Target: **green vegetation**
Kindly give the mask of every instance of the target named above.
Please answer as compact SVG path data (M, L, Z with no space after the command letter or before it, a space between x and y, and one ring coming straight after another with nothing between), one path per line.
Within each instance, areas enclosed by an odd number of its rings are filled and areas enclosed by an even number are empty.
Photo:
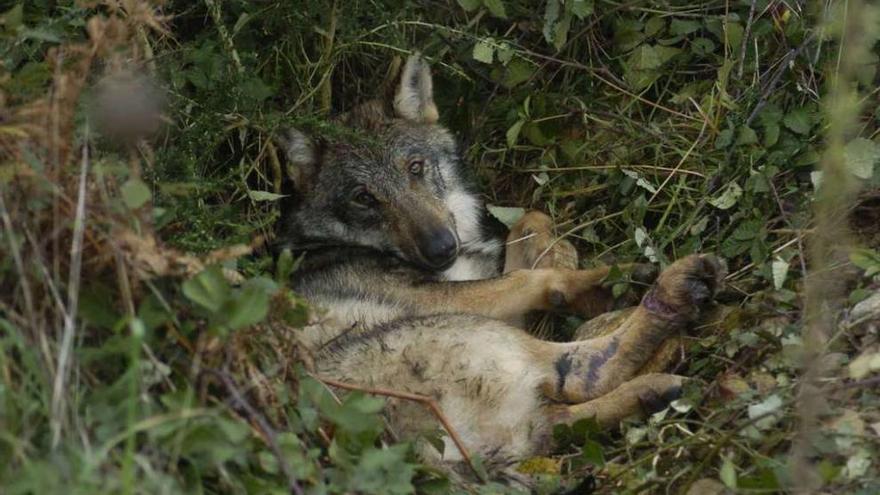
M600 493L710 493L711 479L737 493L774 493L811 483L830 493L880 493L880 351L877 338L880 277L880 112L878 108L880 9L872 3L837 0L811 5L773 0L721 2L578 0L339 1L31 0L5 3L0 19L0 484L2 493L508 493L509 487L453 481L419 464L408 444L397 442L381 420L382 398L355 392L341 397L307 375L308 358L290 329L306 323L305 303L284 287L296 260L274 264L257 239L270 239L284 169L269 138L285 124L336 133L327 118L386 88L394 58L419 50L432 62L442 122L456 132L491 205L549 211L588 261L639 260L664 263L692 252L717 252L727 259L731 273L721 299L728 307L716 328L688 341L680 373L703 379L704 385L645 423L625 424L620 433L600 432L587 423L558 430L558 456L529 460L521 468L538 476L541 494L576 485L590 476ZM125 105L139 98L146 109L161 100L166 124L148 143L124 134L141 124L117 116L101 87L123 80ZM804 304L827 319L824 332L805 337ZM805 355L824 363L810 381L822 389L800 389ZM814 221L814 203L849 207L850 221L830 207ZM860 248L849 251L848 223ZM814 265L826 276L804 279ZM816 480L800 479L806 462Z

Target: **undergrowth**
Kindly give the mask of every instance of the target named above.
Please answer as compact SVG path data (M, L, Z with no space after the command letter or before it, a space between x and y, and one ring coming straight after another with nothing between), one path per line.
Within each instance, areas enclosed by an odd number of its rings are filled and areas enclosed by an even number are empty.
M296 345L296 329L307 321L307 304L284 287L296 260L274 263L268 252L285 168L270 138L287 125L335 132L327 117L374 96L392 81L394 60L419 50L432 64L442 121L457 134L487 201L507 218L529 207L549 212L588 263L646 260L663 264L692 252L718 252L729 264L720 320L687 342L678 372L701 379L700 388L646 422L625 423L619 432L599 431L587 423L557 430L557 456L528 460L521 469L536 476L540 494L577 486L602 493L775 493L797 488L863 494L880 492L880 395L877 391L880 242L878 67L880 12L875 4L836 0L808 5L777 0L670 2L593 0L259 1L30 0L5 4L0 19L0 460L1 493L507 493L512 487L452 481L418 463L408 443L398 441L381 420L382 398L355 392L342 396L308 376L309 356ZM817 295L831 326L817 347L804 346L804 284L812 266L822 266L841 287ZM821 188L851 183L850 193L832 188L823 200L848 208L829 222L843 228L820 265L806 247L820 234L813 213ZM804 355L825 363L808 397L803 395ZM803 403L812 403L813 429L802 428Z

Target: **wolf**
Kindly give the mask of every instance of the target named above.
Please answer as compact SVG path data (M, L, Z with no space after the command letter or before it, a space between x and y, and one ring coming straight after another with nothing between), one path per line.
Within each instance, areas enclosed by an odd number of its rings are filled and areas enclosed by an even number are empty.
M530 212L509 230L491 216L472 182L453 135L439 121L429 66L418 54L407 59L392 97L365 102L335 120L346 131L330 137L313 137L298 129L286 129L277 139L285 153L291 185L277 228L278 244L303 258L291 279L292 288L324 312L301 335L312 356L316 377L372 388L389 389L433 398L468 452L477 454L498 473L508 472L520 459L548 452L553 425L593 417L602 427L613 428L624 418L645 413L679 396L685 377L649 371L652 359L663 342L693 321L710 302L724 272L721 263L712 255L691 255L674 262L661 273L639 304L599 337L574 342L552 342L536 338L523 329L524 316L535 311L563 311L591 318L607 311L613 298L603 283L611 268L578 269L573 246L553 236L552 221L542 213ZM414 439L438 429L436 418L421 404L392 397L385 407L390 427L401 437ZM442 449L421 440L415 442L425 462L459 469L465 459L447 435Z

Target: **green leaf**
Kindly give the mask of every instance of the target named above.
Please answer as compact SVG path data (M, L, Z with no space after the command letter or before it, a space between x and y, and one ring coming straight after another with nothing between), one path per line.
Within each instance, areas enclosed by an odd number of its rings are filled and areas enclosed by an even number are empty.
M4 26L7 31L13 31L18 28L23 24L23 3L19 3L5 12L0 17Z
M777 143L780 135L780 129L779 125L773 124L767 124L764 128L764 135L763 144L765 148L769 148Z
M787 114L783 119L783 123L787 128L796 133L804 135L808 134L812 127L812 116L805 108L799 108Z
M505 19L507 18L506 10L504 4L502 0L483 0L483 3L493 16Z
M744 28L739 23L733 22L724 22L724 37L725 43L729 48L731 50L739 51L744 32Z
M230 288L222 274L220 267L216 265L208 268L193 278L183 283L182 288L184 295L193 302L214 313L220 310L230 294Z
M702 56L708 55L714 52L716 48L714 42L710 39L701 37L693 40L690 45L691 50L694 54Z
M731 145L733 141L733 129L724 129L718 133L715 143L715 149L722 149L727 147Z
M288 283L292 274L296 267L295 260L291 250L289 247L285 247L278 256L276 263L275 277L278 282L282 284Z
M847 169L855 176L861 179L871 179L875 166L880 159L880 144L865 138L856 138L848 143L845 148L845 161Z
M544 25L542 31L544 35L545 39L548 43L554 43L555 39L555 25L559 18L561 7L559 0L548 0L545 8L544 17Z
M494 52L493 43L489 40L481 40L475 44L473 50L473 58L481 63L492 64L494 57Z
M778 414L772 414L783 406L783 400L777 395L773 394L768 397L764 400L748 407L748 417L751 419L761 418L756 421L755 426L760 429L766 429L770 427L776 422Z
M469 12L476 10L482 3L480 0L457 0L459 5L466 11Z
M788 269L789 271L789 263L778 256L777 259L773 261L771 265L773 282L776 290L782 289L787 277Z
M223 325L231 330L235 330L253 325L262 321L268 315L269 299L269 294L265 289L254 284L250 284L243 288L236 297L233 297L227 307L227 311L224 317Z
M756 132L751 128L746 126L742 126L739 130L736 143L739 147L740 146L755 144L758 142L758 137Z
M633 51L627 59L624 66L626 79L635 89L640 90L650 86L660 75L658 69L675 56L682 51L677 48L658 45L641 45Z
M412 480L416 473L415 465L406 462L409 446L405 444L398 444L383 449L371 448L363 452L348 484L348 493L355 493L391 495L407 495L415 492Z
M737 476L735 467L730 457L725 457L719 472L720 480L729 488L736 489L737 485Z
M654 16L647 21L644 31L646 36L655 36L663 30L666 26L666 22L664 18L659 16Z
M502 82L504 87L510 89L526 81L531 78L535 71L535 67L530 63L519 58L514 58L506 67L507 69Z
M870 277L876 274L880 273L880 253L872 249L862 248L856 248L858 249L853 249L849 256L850 261L855 265L866 271L865 276Z
M721 210L726 210L734 206L743 193L742 189L736 182L732 182L722 193L720 196L709 200L709 204Z
M660 67L681 51L680 49L672 47L667 47L656 45L643 45L634 50L629 59L629 63L631 67L640 70L655 69Z
M525 122L524 120L518 120L507 130L506 135L506 140L509 147L513 147L516 143L518 139L521 129Z
M605 460L601 444L588 438L584 443L582 451L582 457L587 463L598 467L601 467L605 465Z
M264 82L260 78L255 76L247 79L240 84L239 87L244 97L256 102L260 102L272 96L274 92L273 89Z
M594 4L593 0L571 0L566 3L566 9L582 20L594 12Z
M123 201L129 209L136 209L144 205L151 198L151 192L149 188L142 180L135 178L129 180L121 186L120 191Z
M273 193L266 191L252 191L248 191L248 196L254 201L260 202L263 201L276 201L287 196L285 195Z
M672 19L670 26L670 33L677 35L686 35L699 30L701 26L699 22L690 20Z
M525 213L525 209L520 207L506 207L491 205L487 205L487 208L492 215L507 226L512 227L516 222L520 220Z

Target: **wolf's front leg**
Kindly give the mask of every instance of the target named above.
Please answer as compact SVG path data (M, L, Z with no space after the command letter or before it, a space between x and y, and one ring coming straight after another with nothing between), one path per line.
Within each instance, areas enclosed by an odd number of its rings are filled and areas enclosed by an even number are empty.
M550 360L555 371L553 378L542 385L545 395L559 401L571 403L582 403L605 395L631 379L648 361L661 343L672 333L696 318L701 308L710 301L723 275L723 267L715 257L706 255L692 255L675 262L661 274L657 282L640 304L613 333L595 339L564 344L556 344L536 352L543 354L549 350L553 356L538 356L543 360Z
M516 270L494 279L458 282L440 282L420 284L408 288L406 293L397 295L403 300L409 302L423 314L446 313L464 313L484 316L508 322L517 322L529 312L557 310L573 312L589 318L609 310L613 302L613 298L609 290L602 284L609 273L610 266L586 270L549 269L526 269Z

